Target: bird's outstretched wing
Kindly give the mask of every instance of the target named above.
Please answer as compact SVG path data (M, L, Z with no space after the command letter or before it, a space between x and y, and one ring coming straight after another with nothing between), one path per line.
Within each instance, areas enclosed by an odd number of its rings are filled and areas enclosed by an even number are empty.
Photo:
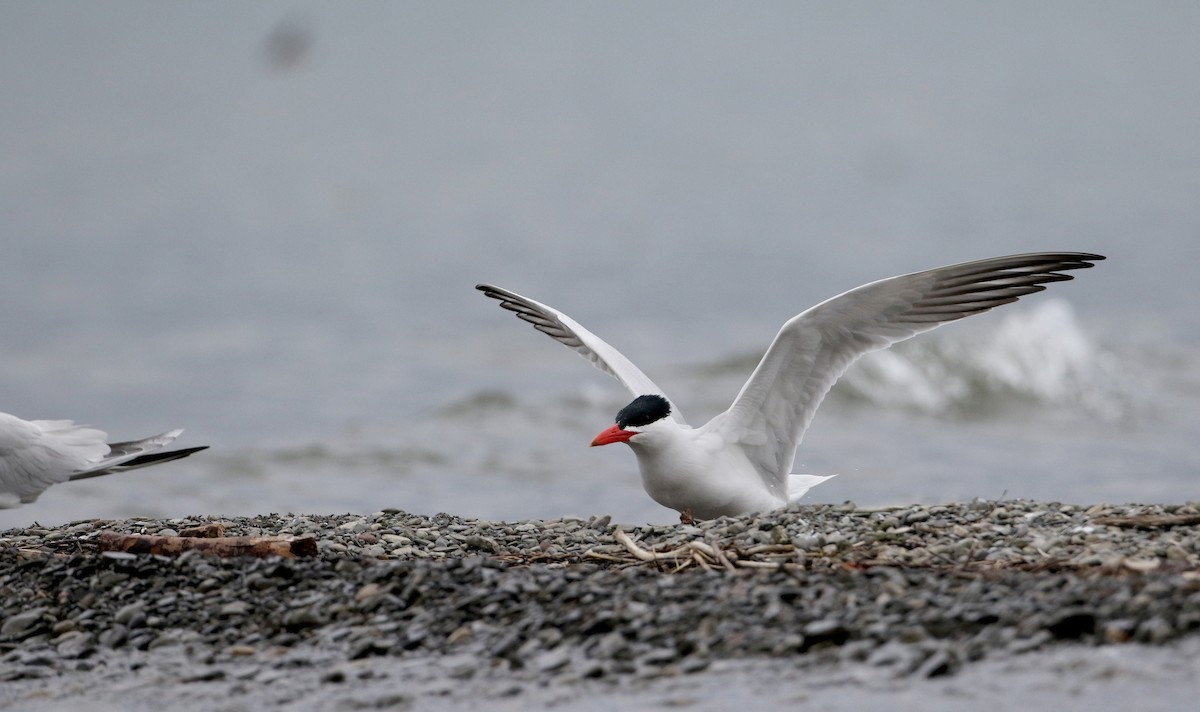
M561 312L548 306L510 291L487 284L480 284L475 287L489 297L498 300L503 308L513 312L521 319L531 324L538 330L578 353L598 368L621 382L634 396L647 395L658 395L670 400L656 384L620 352ZM676 405L671 402L671 417L682 426L685 422Z
M741 444L772 492L785 496L796 449L823 398L846 369L863 354L885 347L954 320L977 314L1045 289L1044 284L1073 279L1060 271L1089 268L1104 256L1084 253L1034 253L987 259L889 278L863 285L816 305L786 322L730 408L704 427Z

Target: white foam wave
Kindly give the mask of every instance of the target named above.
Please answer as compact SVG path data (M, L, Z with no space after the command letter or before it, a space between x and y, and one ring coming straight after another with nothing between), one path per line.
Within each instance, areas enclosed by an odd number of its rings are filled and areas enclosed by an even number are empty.
M934 414L985 414L1016 400L1067 408L1081 408L1108 419L1118 419L1128 414L1133 403L1131 380L1113 353L1097 345L1080 325L1069 302L1061 299L1045 299L1033 307L1008 311L997 324L987 329L945 332L923 336L866 357L849 370L835 389L835 394L884 406L911 409Z

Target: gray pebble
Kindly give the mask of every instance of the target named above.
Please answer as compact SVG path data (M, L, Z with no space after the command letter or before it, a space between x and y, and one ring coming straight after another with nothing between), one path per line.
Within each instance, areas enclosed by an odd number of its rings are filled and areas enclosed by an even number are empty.
M34 634L48 627L46 618L47 608L38 607L12 614L0 626L0 637L7 639L20 639Z

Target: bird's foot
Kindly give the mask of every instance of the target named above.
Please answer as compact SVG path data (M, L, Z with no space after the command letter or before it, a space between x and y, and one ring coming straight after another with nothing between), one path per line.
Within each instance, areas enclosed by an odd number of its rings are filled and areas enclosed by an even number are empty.
M690 509L686 509L680 512L680 520L681 524L690 525L694 524L694 520Z

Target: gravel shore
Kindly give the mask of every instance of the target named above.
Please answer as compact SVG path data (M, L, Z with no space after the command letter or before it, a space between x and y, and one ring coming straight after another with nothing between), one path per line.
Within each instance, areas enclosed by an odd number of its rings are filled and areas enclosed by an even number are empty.
M881 681L952 679L978 666L1067 647L1081 651L1195 645L1200 629L1200 504L1081 506L1023 500L863 510L851 504L794 507L761 515L669 526L617 526L606 517L504 523L388 511L361 515L94 521L0 532L0 707L49 710L75 699L114 709L256 709L282 705L300 709L450 706L486 698L494 708L557 704L585 695L616 695L642 684L658 689L747 670L771 671L773 681L813 670L867 671ZM219 521L226 536L288 536L316 541L314 557L220 558L192 552L170 557L97 550L101 531L172 536Z

